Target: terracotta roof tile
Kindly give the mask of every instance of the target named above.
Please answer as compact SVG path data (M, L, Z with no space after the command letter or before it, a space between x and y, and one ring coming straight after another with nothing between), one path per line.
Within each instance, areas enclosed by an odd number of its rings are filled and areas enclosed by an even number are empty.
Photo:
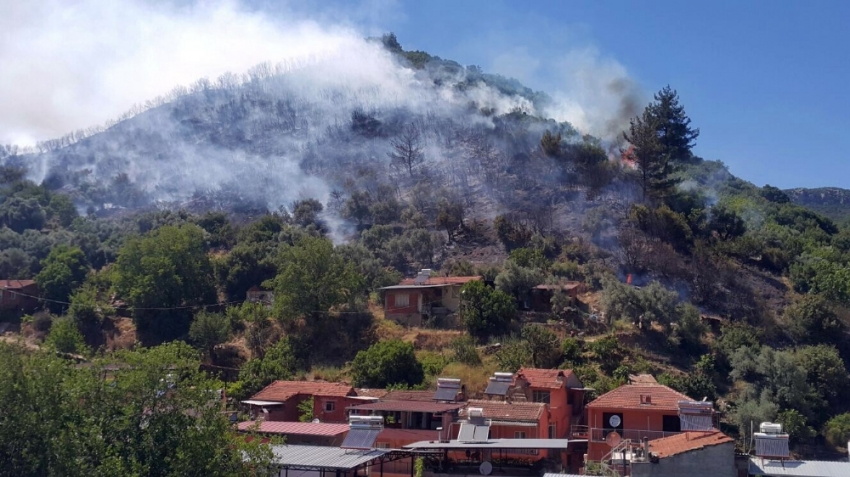
M482 408L483 412L484 418L496 421L525 421L538 422L547 406L542 403L517 402L511 403L500 401L469 400L465 409L461 411L461 415L464 416L469 408Z
M666 386L658 384L628 384L619 387L599 397L587 405L586 408L640 409L650 409L674 411L678 411L678 401L683 400L693 400L693 399ZM641 404L641 396L650 396L650 403Z
M544 388L557 389L565 386L569 375L573 373L571 370L543 369L539 368L521 368L516 374L525 378L531 388Z
M464 284L470 281L482 280L482 276L464 276L462 277L431 277L421 284L423 286L445 285L460 284ZM415 285L415 278L409 278L401 281L399 285L408 285L412 286Z
M392 391L385 394L381 399L383 401L409 401L432 402L434 397L434 391Z
M283 402L299 394L308 395L338 397L342 397L354 395L354 389L349 385L341 383L333 383L322 381L283 381L279 380L272 383L251 397L252 400L276 401Z
M441 403L431 401L427 402L411 400L405 401L401 400L399 401L379 400L381 401L370 402L349 406L348 410L375 411L410 412L418 412L441 413L455 410L465 406L461 403Z
M355 389L356 396L361 397L382 398L388 394L388 391L385 389L359 388Z
M715 430L710 432L687 432L672 436L654 440L649 442L650 452L657 454L659 458L664 458L690 451L721 444L733 442L732 438L719 431Z
M296 435L325 436L334 436L345 433L349 430L349 426L345 424L302 422L270 421L260 421L259 426L256 430L256 432L271 434L280 434L285 435L289 434ZM246 421L238 423L238 430L243 431L247 431L252 429L257 421Z
M30 286L35 285L34 280L0 280L0 288L9 289L21 289Z

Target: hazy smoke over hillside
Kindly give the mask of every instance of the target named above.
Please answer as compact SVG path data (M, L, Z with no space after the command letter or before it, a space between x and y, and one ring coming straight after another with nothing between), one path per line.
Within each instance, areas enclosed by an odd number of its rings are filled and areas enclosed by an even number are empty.
M405 68L393 54L354 28L282 13L271 16L228 0L190 3L82 0L74 3L47 0L38 2L8 2L0 6L0 30L6 33L0 51L5 73L0 78L0 142L34 143L117 118L132 118L84 140L93 131L41 143L38 154L19 157L33 179L70 191L80 205L98 208L111 203L133 208L154 201L178 202L245 203L276 209L301 198L316 198L327 204L334 190L351 191L405 180L405 171L394 169L395 179L389 179L389 153L406 128L414 127L428 167L427 190L443 187L477 194L490 204L512 200L502 178L516 176L515 161L527 161L546 127L571 129L551 122L523 122L522 115L550 116L606 139L614 139L635 105L637 90L621 66L590 51L567 55L562 62L565 90L547 99L501 77L483 81L480 71L448 62L429 63L424 69ZM545 173L535 180L553 181L551 174ZM514 111L515 119L496 119Z
M0 50L3 73L0 77L0 142L31 143L66 134L72 130L99 124L118 116L132 106L168 92L177 85L187 85L203 77L215 78L228 71L242 72L261 62L303 58L339 51L362 41L351 29L336 25L321 25L313 21L284 16L274 17L248 10L235 1L151 2L136 0L36 0L0 2L0 30L3 34Z

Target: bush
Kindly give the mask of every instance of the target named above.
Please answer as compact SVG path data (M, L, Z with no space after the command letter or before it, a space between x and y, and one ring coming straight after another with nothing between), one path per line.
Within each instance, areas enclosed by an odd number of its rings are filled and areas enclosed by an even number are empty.
M471 335L481 340L491 336L505 334L516 314L516 307L513 298L502 291L494 290L486 285L481 281L470 281L461 288L461 302L459 314L461 320Z
M454 361L471 366L481 365L481 359L475 346L474 340L469 335L465 335L452 340L451 347L454 353Z
M502 343L500 348L496 355L496 360L499 366L499 371L514 373L524 366L531 365L530 357L532 353L529 344L525 341L514 339Z
M424 378L424 372L422 364L416 358L413 345L399 340L389 340L377 343L366 350L358 352L352 364L352 375L356 386L381 388L391 385L400 385L414 386L420 384Z
M419 359L422 365L425 376L439 376L450 361L449 358L441 354L430 352L423 352Z
M580 364L582 360L583 345L583 341L573 338L565 338L561 345L561 350L564 360L575 365Z
M848 441L850 441L850 413L845 413L832 417L826 424L823 430L823 434L827 441L834 446L838 447L842 446L846 446Z
M539 325L530 324L523 327L521 334L522 338L527 341L531 352L531 363L534 367L541 368L554 368L561 362L562 358L561 348L555 334L549 330Z
M89 350L85 344L85 340L73 320L69 318L60 318L54 322L50 329L50 332L45 340L45 345L50 348L63 353L70 353L87 354Z
M844 325L822 297L815 295L806 295L786 308L783 317L788 329L789 336L798 343L812 343L833 342L843 335Z

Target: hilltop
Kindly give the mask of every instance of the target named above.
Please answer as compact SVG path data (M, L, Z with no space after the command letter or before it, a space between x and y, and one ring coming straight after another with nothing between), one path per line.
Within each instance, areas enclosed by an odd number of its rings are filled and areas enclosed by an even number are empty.
M748 422L782 420L797 443L830 447L829 424L849 411L850 231L813 210L802 194L766 186L762 189L731 174L722 162L697 158L691 150L701 135L672 87L662 88L644 108L625 87L619 111L592 134L557 117L554 99L512 80L419 51L405 51L393 34L367 41L357 53L358 64L346 57L320 58L299 64L261 65L244 75L204 80L133 111L111 126L41 143L36 150L2 149L0 178L0 278L35 278L50 314L14 318L31 340L67 353L109 352L127 339L114 339L109 328L122 324L122 336L137 336L140 345L150 346L173 340L191 341L207 363L239 370L229 396L247 397L271 380L300 374L354 380L358 385L428 386L440 374L462 375L467 382L482 382L494 370L515 371L520 366L573 367L584 383L602 393L636 373L655 372L661 381L693 396L711 396L725 414L724 425L743 442L747 442ZM493 285L466 290L481 301L461 308L458 326L465 332L407 331L383 317L381 289L426 267L441 275L480 276ZM518 310L531 288L544 283L582 282L588 291L574 307L559 293L552 299L551 312L528 314ZM363 368L372 350L416 353L408 362L419 378L401 383ZM251 287L263 287L274 292L274 307L242 302ZM135 329L125 333L120 315L132 318Z
M821 188L799 188L789 189L784 191L789 197L793 203L801 205L843 224L850 218L850 190L833 187L823 187Z

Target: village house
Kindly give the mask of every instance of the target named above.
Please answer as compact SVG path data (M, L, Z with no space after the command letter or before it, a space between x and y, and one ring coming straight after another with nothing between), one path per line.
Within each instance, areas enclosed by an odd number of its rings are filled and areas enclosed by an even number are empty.
M376 446L380 448L400 448L408 444L423 440L433 440L448 436L453 430L452 423L457 421L460 409L465 405L465 392L457 379L438 378L437 391L391 391L376 401L349 406L348 410L351 416L383 416L384 428L377 437Z
M365 400L375 400L370 397L358 397L354 387L341 383L334 383L319 381L283 381L279 380L272 383L250 398L241 402L248 405L253 416L264 421L299 421L300 413L298 407L304 400L313 399L313 418L325 423L345 423L347 416L346 407L361 403Z
M421 326L426 323L437 323L447 327L453 324L445 321L459 309L461 301L461 289L467 282L482 280L481 276L451 277L431 277L431 270L425 269L420 271L417 277L406 279L397 285L382 288L384 295L384 307L385 317L408 326Z
M33 313L39 306L39 290L34 280L0 280L0 311L16 311L24 313Z
M246 301L252 303L260 303L267 306L272 306L274 303L274 292L262 289L256 286L252 286L246 293Z
M691 398L668 387L657 383L653 378L644 375L636 378L637 383L623 385L599 397L587 405L587 431L583 431L588 437L588 461L599 461L611 451L613 442L623 439L640 443L644 438L650 441L679 434L682 430L680 416L680 401L692 402ZM616 438L607 438L610 433L616 433Z
M521 309L527 311L549 313L552 309L552 299L555 293L562 293L568 297L571 306L576 306L579 300L578 295L584 291L584 284L580 282L571 281L559 284L541 284L536 286L529 291L527 299L519 303Z

